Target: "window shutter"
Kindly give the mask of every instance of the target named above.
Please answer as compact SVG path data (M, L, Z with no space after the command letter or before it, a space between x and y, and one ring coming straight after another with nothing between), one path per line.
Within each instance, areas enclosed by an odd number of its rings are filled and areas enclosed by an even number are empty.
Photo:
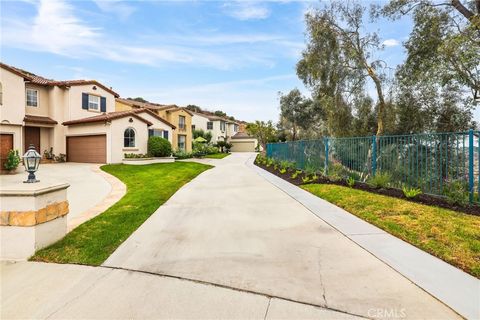
M88 94L86 93L82 93L82 109L88 110Z
M102 112L106 112L106 99L105 97L101 97L100 100L101 100L100 103L100 111Z
M164 130L163 133L163 137L168 140L168 131Z

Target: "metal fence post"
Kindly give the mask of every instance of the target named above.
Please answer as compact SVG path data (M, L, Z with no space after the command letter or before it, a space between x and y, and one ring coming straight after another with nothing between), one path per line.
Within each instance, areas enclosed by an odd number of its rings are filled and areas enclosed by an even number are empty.
M474 144L474 140L473 129L470 129L469 132L469 184L469 197L470 203L473 203L474 193Z
M328 137L326 137L324 138L325 150L325 162L324 167L325 165L324 171L325 175L328 175L329 155L329 141Z
M376 160L377 162L377 150L376 135L373 135L372 138L372 175L375 176L376 172L377 165Z

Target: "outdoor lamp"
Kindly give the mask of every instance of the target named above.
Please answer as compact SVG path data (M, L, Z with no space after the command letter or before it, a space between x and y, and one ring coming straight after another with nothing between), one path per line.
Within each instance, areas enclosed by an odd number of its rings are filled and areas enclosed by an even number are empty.
M34 174L38 169L41 158L41 156L35 149L34 145L32 143L26 153L25 153L23 157L23 161L25 168L29 173L28 178L29 179L23 182L26 183L32 183L39 182L39 180L36 180L35 174Z

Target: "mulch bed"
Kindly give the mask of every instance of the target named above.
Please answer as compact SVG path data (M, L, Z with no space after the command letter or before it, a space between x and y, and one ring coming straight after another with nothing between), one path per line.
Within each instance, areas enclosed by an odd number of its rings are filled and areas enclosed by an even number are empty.
M431 195L423 194L418 195L414 198L406 198L401 190L393 188L381 188L383 189L373 188L366 183L356 182L353 188L374 193L398 198L412 202L441 207L443 208L474 215L480 216L480 205L471 205L465 207L449 203L445 198ZM264 165L260 164L255 161L255 165L297 186L314 183L317 184L331 184L343 186L348 186L345 181L333 181L323 176L318 176L318 178L315 182L303 183L302 179L303 175L299 174L294 180L290 176L296 171L289 169L286 173L282 174L277 170L274 170L273 166L267 167Z

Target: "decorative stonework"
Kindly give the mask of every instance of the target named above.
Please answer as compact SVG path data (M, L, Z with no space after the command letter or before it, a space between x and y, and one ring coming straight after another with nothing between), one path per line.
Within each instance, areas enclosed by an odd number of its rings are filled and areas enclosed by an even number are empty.
M33 226L50 221L68 214L69 210L69 205L67 200L47 205L45 208L42 208L36 211L0 211L0 226L17 226L28 227Z

